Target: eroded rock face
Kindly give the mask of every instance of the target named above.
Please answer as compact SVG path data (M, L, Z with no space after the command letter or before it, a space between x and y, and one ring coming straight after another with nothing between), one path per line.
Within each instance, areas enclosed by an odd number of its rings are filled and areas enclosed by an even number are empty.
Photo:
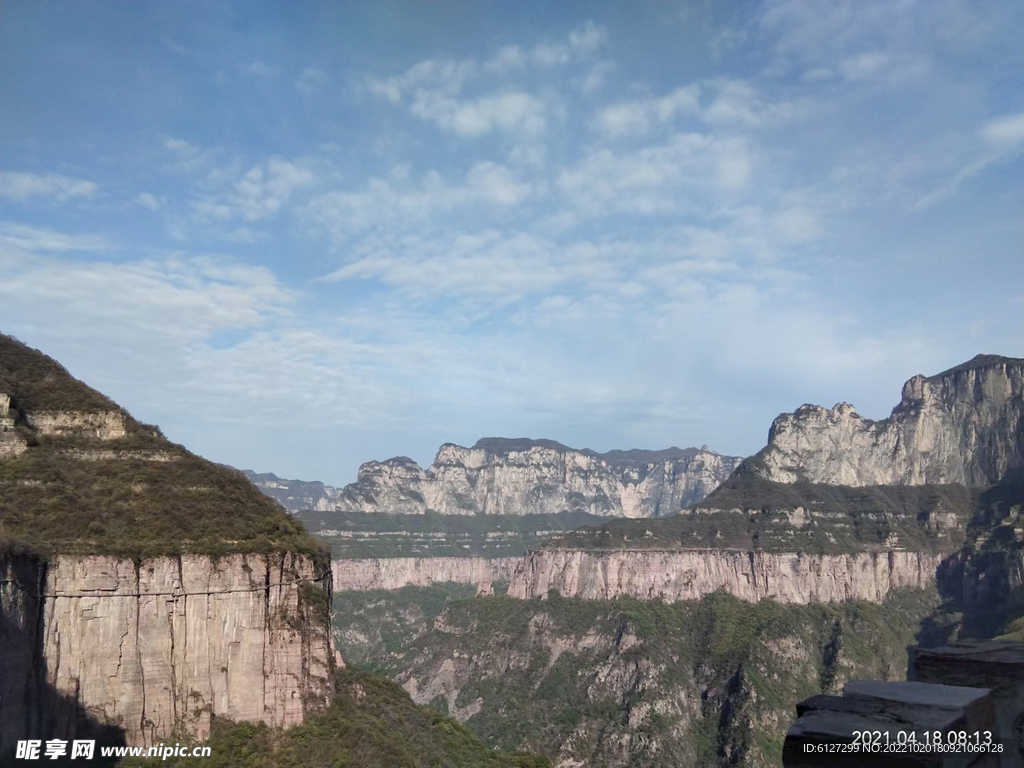
M27 440L15 431L15 420L11 412L11 399L9 395L0 392L0 457L17 455L23 452L27 447Z
M429 557L423 558L400 557L396 558L354 559L335 559L332 564L335 591L395 590L407 586L427 586L433 584L451 582L476 585L479 594L490 594L493 581L510 582L517 568L522 567L523 557Z
M616 550L603 552L560 549L543 549L528 554L512 579L508 595L524 599L546 596L552 588L562 596L601 601L625 595L639 599L695 600L721 589L749 602L769 598L782 602L804 604L857 599L882 602L891 590L901 588L924 589L934 584L936 571L943 555L900 551L833 555L817 555L726 550Z
M308 709L330 702L330 667L334 655L327 623L331 575L317 572L314 563L304 555L235 555L216 560L195 554L138 561L99 556L57 556L48 563L14 555L0 560L0 753L20 738L73 738L79 716L123 729L129 745L151 745L169 738L176 727L201 739L208 735L211 715L285 726L301 723Z
M804 604L858 599L881 603L892 590L901 588L924 589L932 586L944 555L901 551L823 555L811 555L792 552L772 553L721 549L588 551L584 550L545 548L520 557L494 558L469 557L391 558L333 561L335 591L389 590L450 582L475 585L479 594L489 594L494 581L509 582L508 596L523 599L546 598L552 588L562 596L594 600L608 600L625 596L645 600L659 599L669 602L697 599L720 590L753 602L769 597L780 602Z
M743 464L741 470L774 482L791 483L802 481L852 486L892 484L907 485L958 483L977 487L996 483L1019 465L1024 451L1024 360L980 355L969 362L933 377L915 376L904 385L902 399L889 418L878 422L861 418L850 404L842 403L829 409L807 404L791 414L780 415L771 426L767 447Z
M41 435L75 435L91 437L106 440L126 437L126 424L124 414L116 411L94 413L71 411L46 411L25 413L26 422Z
M649 517L676 513L682 507L699 501L720 484L740 463L740 458L723 456L705 448L667 451L599 454L575 450L547 441L510 441L489 438L470 449L447 443L440 448L432 465L425 471L405 456L362 465L357 482L344 488L335 509L348 512L420 513L518 515L571 511L606 516Z

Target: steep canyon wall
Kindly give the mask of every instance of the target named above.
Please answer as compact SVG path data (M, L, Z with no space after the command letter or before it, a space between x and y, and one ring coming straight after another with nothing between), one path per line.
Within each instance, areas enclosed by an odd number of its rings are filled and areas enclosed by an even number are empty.
M211 715L285 726L301 723L307 710L329 703L333 655L326 617L331 586L329 573L318 573L311 559L301 555L234 555L218 558L194 555L131 560L102 556L55 556L47 562L27 556L0 556L0 754L20 738L70 738L77 732L83 719L121 731L129 745L152 745L183 731L202 739L208 734Z
M945 555L899 551L821 555L716 549L594 551L544 548L520 558L389 558L333 561L334 590L386 590L448 582L474 584L482 595L490 593L493 580L509 582L508 596L524 599L544 598L552 588L562 596L602 601L623 596L646 600L659 599L669 602L698 599L721 589L749 602L769 598L782 602L803 604L861 599L880 603L892 590L901 588L924 589L935 585L935 574Z

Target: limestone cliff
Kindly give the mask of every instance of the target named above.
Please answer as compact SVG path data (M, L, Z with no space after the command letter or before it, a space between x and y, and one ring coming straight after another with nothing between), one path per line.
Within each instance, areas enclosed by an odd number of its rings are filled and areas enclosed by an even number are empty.
M542 548L522 557L493 558L463 557L344 559L333 561L335 591L397 590L404 587L451 583L473 585L478 595L491 594L493 581L509 583L508 596L523 599L546 598L551 589L563 596L594 600L609 600L621 597L671 602L694 600L721 590L752 603L767 598L786 603L806 604L854 599L881 602L896 588L924 589L934 585L936 571L946 555L938 553L896 551L833 554L777 553L719 549L585 551L577 549Z
M924 589L934 585L935 573L944 556L937 554L909 552L858 553L821 555L724 550L627 550L596 552L548 548L529 554L513 577L508 595L524 599L547 596L550 589L565 597L604 600L623 596L641 599L660 599L669 602L697 599L720 590L751 602L769 598L779 602L804 604L850 600L883 601L894 589Z
M552 441L541 440L486 438L469 449L449 443L440 447L432 465L425 470L405 456L362 465L357 482L343 488L335 509L346 512L377 512L417 514L431 510L448 515L515 515L581 512L604 516L647 517L668 515L705 497L739 465L740 458L721 455L707 449L670 449L663 451L614 451L604 454L572 449Z
M517 569L522 567L524 559L520 557L499 557L495 558L473 557L399 557L395 558L352 559L335 559L332 564L334 590L339 591L396 590L408 586L428 586L432 584L455 583L474 585L478 594L489 594L494 581L510 582Z
M1008 472L1019 468L1024 451L1024 359L981 354L970 361L932 377L915 376L904 385L902 399L889 418L877 422L860 417L850 404L840 403L830 410L807 404L791 414L780 415L772 424L766 448L744 463L739 472L782 483L807 482L852 486L960 483L969 486L985 486L999 482Z
M183 555L136 561L108 557L58 556L46 562L24 556L0 558L0 637L4 651L0 660L0 724L0 753L11 739L42 735L48 738L73 738L82 715L96 726L110 726L123 732L128 744L151 745L167 739L172 732L206 738L212 715L284 726L300 723L309 710L330 703L331 642L324 619L330 587L330 572L319 572L309 557L236 555L214 560L207 556Z

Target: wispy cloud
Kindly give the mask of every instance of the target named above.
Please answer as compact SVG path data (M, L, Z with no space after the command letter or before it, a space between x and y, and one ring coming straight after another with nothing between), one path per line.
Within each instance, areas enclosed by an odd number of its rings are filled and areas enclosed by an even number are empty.
M41 174L5 171L0 173L0 197L16 201L25 201L31 198L42 198L62 203L75 198L90 198L97 194L98 186L93 182L78 178L49 173Z
M48 252L87 251L101 251L109 247L109 242L106 237L96 234L68 234L50 229L34 227L14 222L0 221L0 243L23 252L43 251Z
M195 211L201 218L222 221L226 221L237 218L247 222L255 222L274 216L297 190L314 185L317 179L313 171L299 164L277 157L272 157L264 163L253 166L229 184L227 190L208 193L194 204Z

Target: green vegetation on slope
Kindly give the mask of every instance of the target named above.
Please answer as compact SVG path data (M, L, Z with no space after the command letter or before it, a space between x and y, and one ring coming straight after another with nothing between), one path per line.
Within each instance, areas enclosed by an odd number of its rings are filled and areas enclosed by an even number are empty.
M212 756L203 758L177 758L122 761L122 765L171 766L178 768L359 768L550 768L551 761L543 756L528 754L500 754L487 747L465 726L436 712L415 705L404 690L390 681L350 669L338 670L336 678L337 693L333 703L325 712L308 717L305 723L287 730L270 728L266 725L215 720L207 746L211 747Z
M840 604L786 605L767 600L752 604L718 592L698 602L665 603L632 600L588 601L551 596L545 601L497 597L454 600L418 633L405 629L410 637L401 649L379 647L373 637L346 629L364 626L368 616L401 627L418 593L436 602L437 595L398 590L389 614L386 595L363 595L367 606L360 617L357 594L345 595L347 614L335 611L341 652L403 681L414 680L422 698L432 706L460 717L489 744L500 749L528 749L597 766L617 761L622 765L682 768L689 766L776 766L780 763L782 740L797 701L820 691L837 691L848 678L903 678L906 667L906 647L916 641L920 624L938 602L937 592L898 592L882 605L856 601ZM427 618L436 606L421 612Z
M22 411L74 411L90 413L113 411L123 412L118 406L106 397L75 379L55 360L7 335L0 334L0 392L12 396Z
M28 442L23 453L0 457L0 550L25 550L42 554L57 552L141 557L184 552L210 553L290 551L308 553L325 563L329 554L297 522L257 490L241 473L209 462L166 440L156 428L137 422L111 401L74 378L56 362L6 336L0 335L0 392L9 395L16 432ZM41 435L27 422L25 415L56 411L75 413L111 412L123 415L126 435L115 439L100 439L87 434Z
M895 546L912 551L949 552L958 549L964 540L964 529L978 503L976 492L957 485L935 486L879 486L858 488L800 483L789 485L745 477L732 477L693 509L672 517L638 520L614 520L595 528L558 535L552 538L551 546L586 549L659 548L691 548L695 547L757 549L771 552L794 551L826 554L878 550Z
M447 583L421 587L411 586L393 591L344 591L335 593L333 603L334 629L337 646L346 649L345 659L347 664L359 666L373 672L395 671L381 660L403 651L423 629L431 624L444 610L450 601L474 597L477 586L470 584Z
M1024 639L1024 590L1019 575L1024 567L1024 478L1017 470L999 484L980 492L977 511L967 527L966 541L957 556L946 561L937 573L938 587L945 600L935 617L936 624L959 622L961 637L983 638L997 636L1007 639Z

